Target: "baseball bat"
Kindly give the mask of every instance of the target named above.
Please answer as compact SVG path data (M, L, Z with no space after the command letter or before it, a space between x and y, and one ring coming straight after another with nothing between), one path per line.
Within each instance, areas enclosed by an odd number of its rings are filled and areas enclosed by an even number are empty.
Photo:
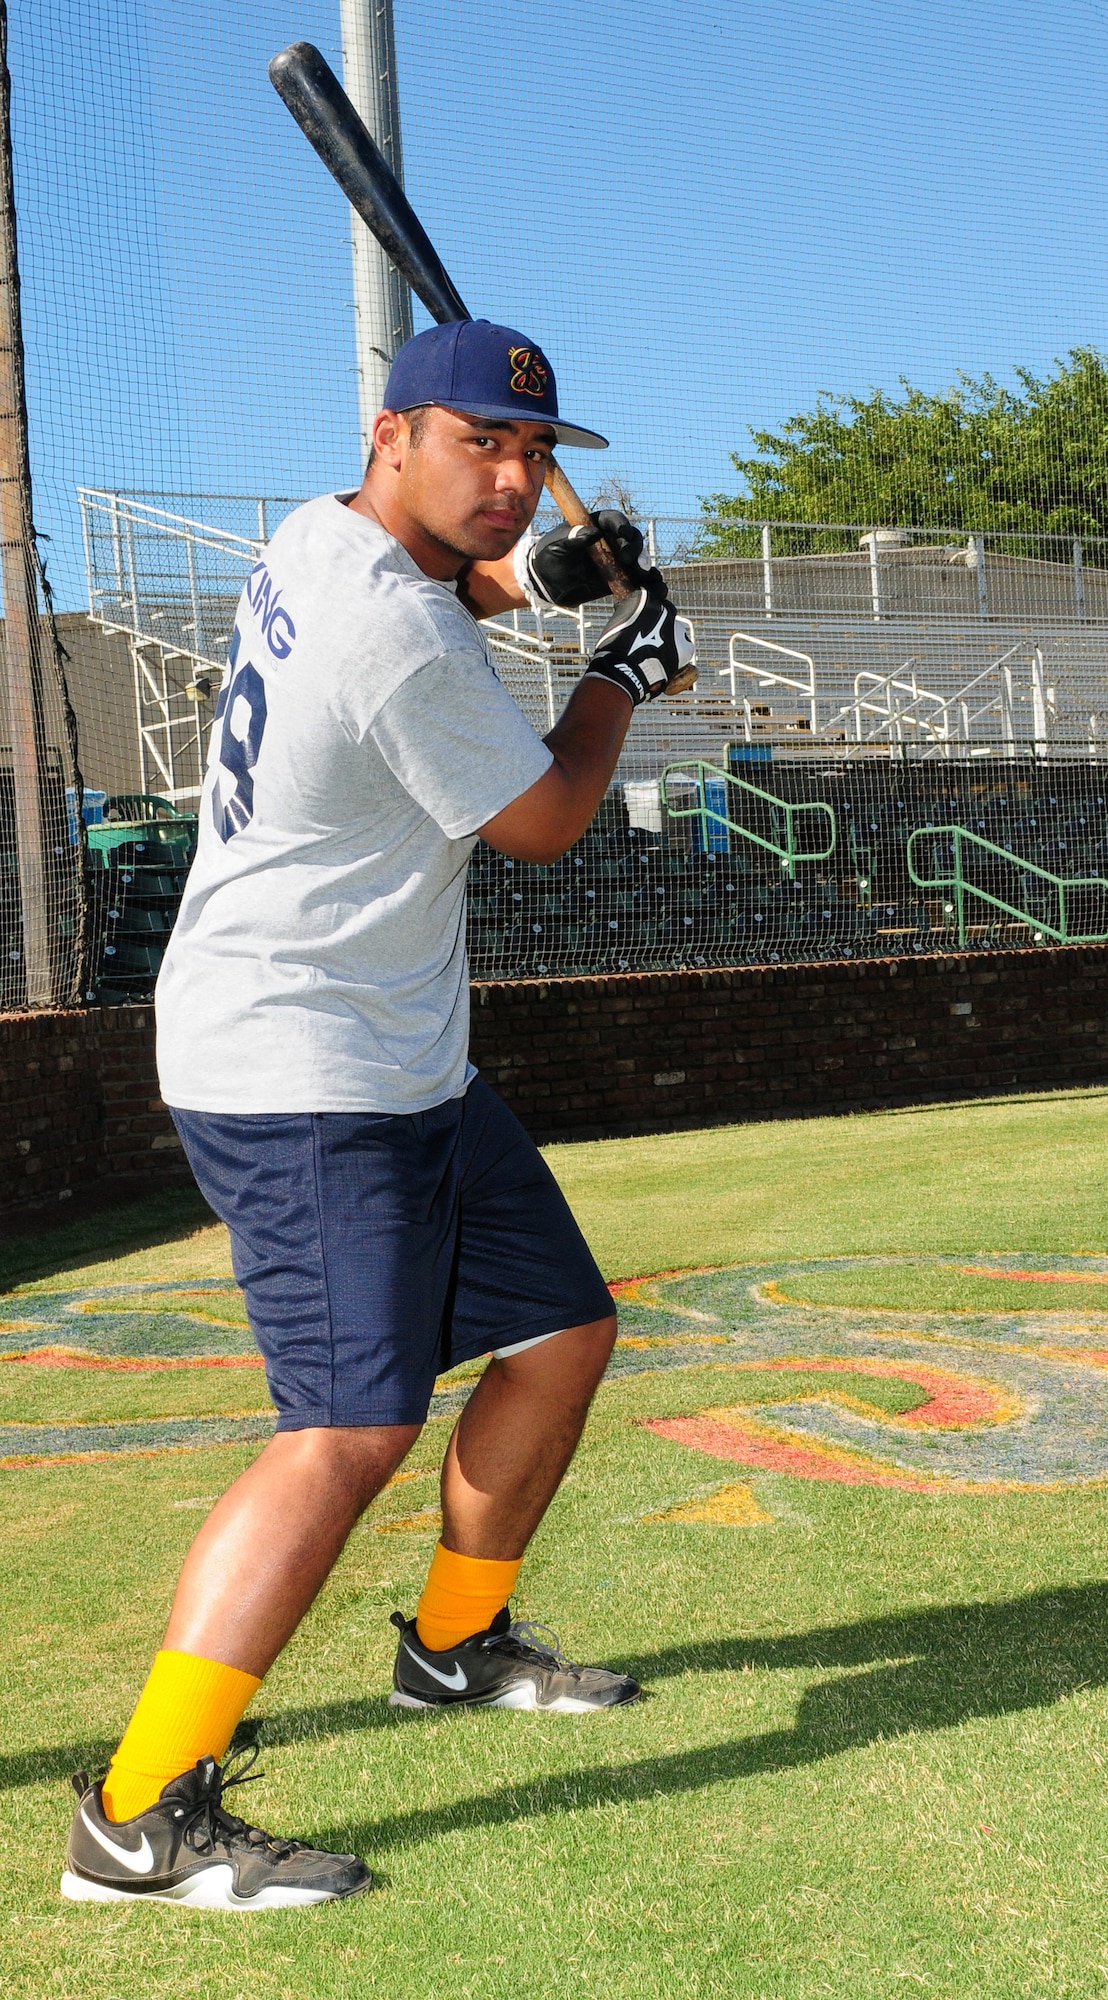
M392 263L439 324L472 317L390 167L321 52L308 42L297 42L280 51L269 63L268 74L279 95L354 209L381 244ZM551 459L545 481L556 505L570 525L591 526L591 516L561 467ZM613 599L624 600L635 588L603 537L591 545L590 553ZM688 668L670 684L670 693L695 684L696 668Z

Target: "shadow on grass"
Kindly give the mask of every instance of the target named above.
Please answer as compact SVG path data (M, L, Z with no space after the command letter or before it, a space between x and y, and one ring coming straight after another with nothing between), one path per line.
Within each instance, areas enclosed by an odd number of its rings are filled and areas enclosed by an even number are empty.
M182 1182L123 1206L96 1211L59 1227L9 1239L0 1236L0 1291L45 1279L132 1252L178 1241L185 1232L207 1227L217 1220L196 1187L188 1182Z
M936 1732L975 1719L1051 1705L1080 1689L1108 1684L1108 1584L1046 1591L1004 1602L956 1606L827 1628L779 1639L727 1640L651 1654L623 1664L649 1685L670 1676L693 1673L870 1667L871 1671L814 1684L802 1696L793 1727L658 1757L583 1768L523 1785L508 1785L448 1806L333 1827L312 1837L327 1847L355 1843L381 1851L414 1846L448 1833L606 1805L692 1792L722 1782L795 1769L910 1731Z
M310 1708L284 1710L245 1719L236 1731L233 1741L235 1748L244 1743L256 1743L263 1754L276 1747L306 1740L321 1740L331 1736L351 1734L400 1724L399 1712L389 1709L387 1696L371 1696L324 1704Z
M372 1696L246 1718L234 1732L233 1747L256 1742L262 1752L298 1741L322 1740L335 1735L350 1735L400 1723L397 1712L389 1709L386 1696ZM85 1739L74 1743L0 1755L0 1792L51 1780L67 1781L74 1771L83 1768L95 1773L103 1772L115 1748L115 1740Z
M1053 1705L1080 1689L1108 1685L1108 1583L1043 1591L1012 1600L941 1607L774 1638L732 1638L651 1653L619 1662L649 1686L685 1674L869 1668L846 1678L817 1682L804 1691L793 1727L659 1757L582 1769L522 1786L507 1786L443 1808L317 1830L313 1838L327 1845L370 1844L379 1849L415 1845L445 1833L600 1805L692 1791L723 1781L796 1768L911 1731L937 1731L975 1719ZM287 1743L395 1726L424 1726L390 1711L383 1695L275 1712L243 1727L238 1740L258 1740L263 1752ZM79 1765L100 1769L115 1745L88 1741L0 1757L0 1789L69 1776Z
M0 1791L14 1790L24 1786L54 1781L67 1782L72 1774L81 1769L102 1772L115 1749L115 1742L89 1738L67 1745L47 1747L0 1755Z

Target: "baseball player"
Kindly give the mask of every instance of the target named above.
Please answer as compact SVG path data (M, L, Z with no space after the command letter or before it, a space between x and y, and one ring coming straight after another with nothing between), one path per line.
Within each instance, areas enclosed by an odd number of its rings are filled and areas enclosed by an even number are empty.
M478 619L530 599L571 606L600 594L588 528L527 537L555 443L604 446L604 438L560 418L551 363L522 333L480 320L436 327L406 343L394 361L361 490L312 500L283 523L251 571L238 610L212 734L196 857L157 989L160 1083L200 1188L225 1223L277 1414L277 1433L207 1517L184 1563L162 1646L104 1781L81 1774L62 1893L80 1900L156 1899L209 1908L268 1909L353 1895L370 1884L365 1863L268 1834L228 1810L227 1794L247 1773L223 1759L241 1715L332 1569L352 1528L419 1437L437 1375L462 1360L491 1357L453 1432L442 1469L442 1534L413 1620L400 1616L392 1702L412 1710L467 1703L577 1713L631 1701L641 1690L626 1674L573 1663L507 1609L525 1550L570 1461L616 1334L610 1295L554 1178L520 1125L469 1064L464 882L477 837L517 859L550 863L583 834L608 786L635 706L661 694L693 657L692 638L624 516L601 517L642 586L617 608L559 721L542 741L496 678Z

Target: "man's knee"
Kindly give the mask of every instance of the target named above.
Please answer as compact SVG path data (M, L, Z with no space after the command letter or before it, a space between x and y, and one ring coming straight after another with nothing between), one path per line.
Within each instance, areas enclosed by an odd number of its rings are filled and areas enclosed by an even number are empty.
M617 1337L618 1323L615 1313L580 1329L585 1338L586 1349L598 1366L598 1373L602 1373L613 1350Z
M614 1313L600 1320L566 1330L554 1336L549 1344L553 1357L571 1365L575 1363L584 1374L594 1374L597 1381L603 1372L614 1346L617 1334L617 1320Z
M506 1356L498 1363L515 1379L590 1396L603 1374L616 1339L617 1321L614 1313L601 1320L562 1330L513 1355Z
M362 1508L368 1505L404 1459L420 1435L421 1425L312 1427L278 1433L271 1445L285 1460L289 1479L343 1485Z

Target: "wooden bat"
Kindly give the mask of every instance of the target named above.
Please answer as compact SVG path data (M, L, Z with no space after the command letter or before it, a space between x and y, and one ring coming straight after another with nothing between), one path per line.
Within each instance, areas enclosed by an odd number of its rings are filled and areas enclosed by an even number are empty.
M438 324L472 318L394 174L320 51L308 42L297 42L273 57L267 69L274 87L355 210L381 244L393 264ZM567 522L575 526L592 526L590 514L561 467L551 459L545 485ZM629 579L608 543L601 537L588 550L611 596L620 602L638 587ZM680 692L696 683L696 668L690 665L669 684L668 693Z

